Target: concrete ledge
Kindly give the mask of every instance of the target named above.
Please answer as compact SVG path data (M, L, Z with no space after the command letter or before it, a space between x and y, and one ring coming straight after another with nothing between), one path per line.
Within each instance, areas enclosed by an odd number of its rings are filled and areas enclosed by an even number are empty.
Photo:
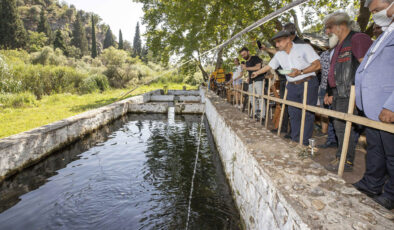
M235 200L247 229L332 229L336 230L343 229L394 229L394 215L349 185L335 175L329 172L309 158L303 159L298 157L299 149L290 147L286 141L274 135L256 122L250 120L247 116L236 109L214 94L208 93L204 99L206 115L220 155L226 175L232 188Z
M168 95L183 96L198 96L200 95L200 91L196 90L185 91L183 90L168 90Z
M181 104L176 104L175 107L175 113L178 114L202 114L204 111L204 105L199 103L183 103Z

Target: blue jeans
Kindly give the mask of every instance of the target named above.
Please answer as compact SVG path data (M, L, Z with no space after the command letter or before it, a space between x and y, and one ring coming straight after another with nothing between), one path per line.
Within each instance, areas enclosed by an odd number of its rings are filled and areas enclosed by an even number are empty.
M295 107L289 106L288 109L290 119L291 131L291 136L293 141L299 142L300 134L300 130L302 114L302 110ZM297 102L302 103L303 99L304 83L298 84L290 83L287 85L288 93L288 100ZM314 113L306 111L305 124L303 142L304 145L309 145L308 139L312 138L315 117ZM308 105L316 105L318 97L318 78L314 77L308 81L308 88L307 101L306 99Z

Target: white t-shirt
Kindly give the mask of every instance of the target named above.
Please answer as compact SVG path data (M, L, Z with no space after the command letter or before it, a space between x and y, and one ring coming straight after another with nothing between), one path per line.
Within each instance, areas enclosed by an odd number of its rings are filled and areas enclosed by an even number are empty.
M315 61L320 59L320 57L315 51L309 44L297 44L293 43L293 47L291 49L290 53L288 54L284 51L278 51L275 55L270 61L269 65L272 69L276 69L280 66L285 70L290 70L295 69L302 70L308 67ZM289 82L293 82L298 81L310 76L314 76L317 75L313 72L306 74L300 75L294 78L286 75L286 77Z
M235 67L233 75L233 79L234 79L238 78L241 74L242 73L242 69L241 65L239 65Z

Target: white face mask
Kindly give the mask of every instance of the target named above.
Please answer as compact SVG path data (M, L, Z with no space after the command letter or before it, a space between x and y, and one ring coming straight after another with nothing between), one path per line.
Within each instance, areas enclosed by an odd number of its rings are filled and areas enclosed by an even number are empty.
M394 1L389 7L376 13L372 16L375 23L379 26L381 26L383 31L391 24L394 18L394 15L390 17L387 16L387 12L394 3Z
M329 46L330 48L334 48L338 43L339 42L339 38L336 34L332 33L329 37Z

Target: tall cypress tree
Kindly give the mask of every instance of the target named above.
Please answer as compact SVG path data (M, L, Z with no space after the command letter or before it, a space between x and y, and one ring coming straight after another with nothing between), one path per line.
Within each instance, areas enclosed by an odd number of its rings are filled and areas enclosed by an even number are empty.
M96 37L95 24L95 20L93 15L91 16L92 32L92 45L91 56L92 58L96 58L97 56L97 48Z
M141 56L142 46L141 38L140 35L140 31L139 22L137 22L134 38L133 43L133 56Z
M21 48L26 44L27 39L27 35L25 29L21 20L18 14L17 6L16 4L16 0L2 0L0 3L0 47L8 49Z
M104 49L109 48L109 47L114 45L114 40L112 32L110 28L111 27L109 27L106 33L104 42L103 47Z
M44 9L42 9L40 15L40 20L37 28L37 32L41 32L45 34L48 38L48 39L49 44L52 40L52 31L50 26L46 15L45 14Z
M64 40L64 38L61 31L59 30L57 30L55 36L54 43L53 41L54 49L57 49L58 48L62 50L65 55L69 55L68 54L66 47L66 44Z
M88 51L88 43L87 41L85 28L82 21L82 17L80 13L78 13L75 21L73 25L73 32L72 45L73 45L81 50L81 54L83 55L87 53Z
M119 30L119 44L118 48L122 50L124 49L124 45L123 40L122 32L123 31Z

